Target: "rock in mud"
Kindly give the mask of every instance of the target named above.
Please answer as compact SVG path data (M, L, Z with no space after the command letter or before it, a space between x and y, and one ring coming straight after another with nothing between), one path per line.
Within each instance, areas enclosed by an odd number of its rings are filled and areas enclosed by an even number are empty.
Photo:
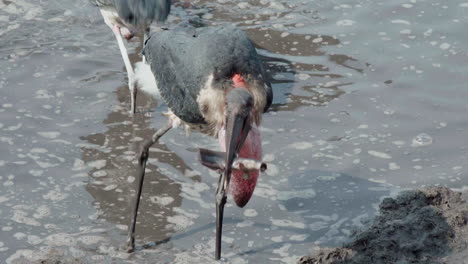
M385 198L380 205L380 213L366 230L358 231L351 241L338 248L329 248L320 250L311 256L302 257L297 263L304 264L340 264L383 263L422 263L426 264L433 263L468 263L468 203L462 198L462 194L443 187L431 187L420 190L408 191L401 192L396 198Z

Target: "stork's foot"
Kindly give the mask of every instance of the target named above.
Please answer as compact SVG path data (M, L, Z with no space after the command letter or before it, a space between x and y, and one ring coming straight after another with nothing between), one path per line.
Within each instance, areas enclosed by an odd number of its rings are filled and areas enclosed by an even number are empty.
M135 244L133 239L128 239L128 240L125 246L124 247L124 251L127 253L133 253L135 250Z

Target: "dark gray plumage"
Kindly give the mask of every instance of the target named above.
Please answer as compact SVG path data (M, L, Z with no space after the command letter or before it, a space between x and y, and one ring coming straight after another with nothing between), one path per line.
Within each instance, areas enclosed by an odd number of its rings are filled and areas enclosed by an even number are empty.
M120 18L126 22L135 25L149 24L153 21L161 22L166 20L170 12L171 4L171 0L89 0L94 4L100 7L107 8L112 8L116 10Z
M163 135L182 120L185 124L217 137L222 152L201 149L199 153L202 164L221 173L215 197L216 203L216 224L215 259L219 260L221 256L222 232L224 209L227 199L227 192L231 193L234 201L239 207L245 206L252 196L258 179L264 165L249 170L242 164L236 169L233 163L239 158L261 165L262 151L260 131L261 115L271 106L273 93L262 63L253 44L245 33L232 26L197 28L179 26L177 29L160 32L146 41L143 53L152 72L145 71L149 76L154 75L159 92L169 107L173 114L168 114L168 123L157 131L152 137L145 141L139 158L137 195L129 229L128 242L128 251L133 251L134 247L136 222L146 166L149 154L149 149ZM218 164L211 162L214 156L224 161Z
M271 104L273 96L270 83L266 79L266 73L253 44L244 32L232 26L200 28L181 27L157 33L154 37L148 39L143 52L156 78L158 87L163 98L175 115L184 121L190 123L205 123L197 102L197 97L207 81L209 75L214 74L213 84L219 89L226 89L233 84L230 81L232 76L237 73L248 77L247 82L255 81L260 89L265 89L266 99L265 112Z

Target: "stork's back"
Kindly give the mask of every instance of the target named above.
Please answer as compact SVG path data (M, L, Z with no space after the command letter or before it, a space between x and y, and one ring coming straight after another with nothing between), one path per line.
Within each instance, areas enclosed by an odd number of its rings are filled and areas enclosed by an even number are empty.
M200 112L197 102L197 97L210 78L212 78L212 85L219 89L227 89L227 85L231 85L231 77L235 74L240 74L260 83L261 89L265 89L267 100L264 111L271 103L272 97L271 86L267 80L263 65L258 56L254 46L245 33L232 26L220 26L194 29L190 27L183 27L156 33L147 42L143 52L152 69L162 96L173 112L184 121L190 123L203 123L204 119Z

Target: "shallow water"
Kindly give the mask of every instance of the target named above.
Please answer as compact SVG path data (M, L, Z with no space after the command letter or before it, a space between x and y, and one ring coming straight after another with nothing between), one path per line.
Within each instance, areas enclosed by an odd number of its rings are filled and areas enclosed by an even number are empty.
M445 4L432 0L386 1L257 1L220 0L215 1L191 1L192 5L174 7L169 24L200 17L207 24L235 23L246 31L256 44L272 75L275 100L271 111L264 115L263 132L265 160L271 165L266 174L262 175L252 201L242 210L229 203L225 214L223 261L227 263L291 263L316 246L339 246L352 231L366 223L375 213L380 199L402 189L436 184L466 190L468 185L466 130L468 126L466 76L468 38L464 31L468 16L468 2L455 0ZM21 0L0 0L0 218L0 258L10 262L50 258L79 259L84 262L147 263L211 263L214 252L214 195L217 176L198 164L196 154L197 147L216 148L216 140L193 132L188 138L181 129L171 131L152 151L137 229L137 244L146 246L132 255L118 250L124 242L135 185L134 155L142 140L148 137L165 121L161 113L166 108L140 94L138 108L155 111L133 117L128 114L129 102L125 71L112 33L103 22L97 9L86 1L56 0L43 1ZM139 60L139 40L131 42L132 61Z

